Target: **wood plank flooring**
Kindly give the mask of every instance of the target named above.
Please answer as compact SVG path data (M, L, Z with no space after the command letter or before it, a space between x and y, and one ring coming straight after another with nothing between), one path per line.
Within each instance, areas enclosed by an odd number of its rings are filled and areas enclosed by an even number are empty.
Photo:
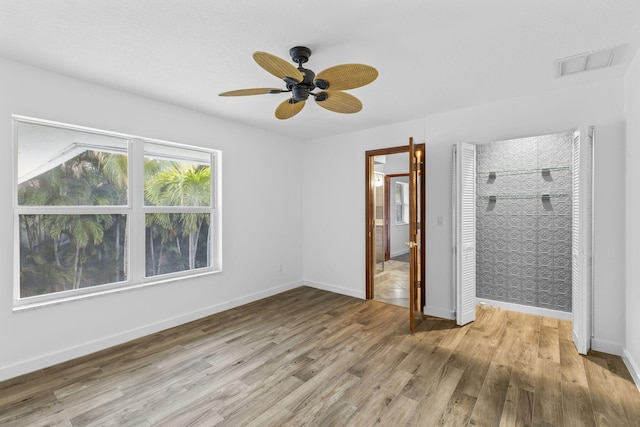
M374 300L409 308L409 261L400 261L394 258L384 262L384 271L376 274L374 277Z
M418 332L409 335L406 309L374 301L364 301L311 288L303 287L43 370L0 383L0 426L304 426L431 426L640 426L640 393L619 357L593 351L586 358L577 354L571 340L571 326L569 322L491 308L479 308L477 322L458 328L450 321L428 317Z

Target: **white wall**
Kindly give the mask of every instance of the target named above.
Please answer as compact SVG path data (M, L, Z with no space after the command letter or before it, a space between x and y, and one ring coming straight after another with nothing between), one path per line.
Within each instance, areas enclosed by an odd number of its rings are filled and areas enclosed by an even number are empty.
M304 225L303 250L304 279L306 284L320 288L361 298L365 298L365 151L374 149L408 145L409 137L413 137L416 143L424 143L424 122L420 119L368 130L305 141L303 147L303 221Z
M593 84L573 87L566 89L432 116L426 117L427 151L427 295L432 297L427 304L438 310L447 307L452 310L454 294L451 285L451 252L440 249L450 246L451 214L450 191L451 159L451 145L458 142L482 142L553 133L587 125L596 125L595 156L595 208L594 348L620 355L624 339L624 203L625 191L624 176L625 146L622 81L611 80ZM436 216L444 216L444 227L436 227Z
M627 149L626 156L626 203L626 335L626 350L624 354L625 362L634 376L636 383L640 389L640 333L637 328L640 323L640 310L638 306L640 299L640 248L637 244L640 240L640 225L637 221L640 217L640 196L639 192L640 172L639 164L640 160L640 53L638 53L632 63L625 76L625 97Z
M553 133L587 125L596 125L595 218L595 303L594 348L620 354L624 340L624 244L625 150L623 84L621 80L611 80L598 83L565 89L426 117L423 129L417 129L423 121L417 120L345 135L341 135L308 141L304 146L305 161L303 206L304 220L304 278L309 284L358 297L365 296L364 152L369 149L408 144L408 136L414 136L417 143L426 140L426 235L426 310L428 314L453 318L454 302L451 268L451 145L458 142L482 142ZM437 216L443 216L443 225L437 226ZM333 212L329 207L342 206L339 212ZM322 174L329 169L332 174Z
M395 174L408 173L409 169L409 157L408 153L395 153L397 154L386 155L386 162L384 165L384 174ZM425 141L416 141L416 143L421 143ZM403 145L408 145L408 140Z
M113 90L0 59L0 193L5 201L0 207L0 234L6 237L0 256L0 269L5 277L0 291L0 380L8 378L172 326L300 285L302 276L302 240L300 142L233 124L171 105ZM12 312L13 243L7 236L13 236L12 185L11 113L222 150L223 258L224 269L222 273L18 312Z

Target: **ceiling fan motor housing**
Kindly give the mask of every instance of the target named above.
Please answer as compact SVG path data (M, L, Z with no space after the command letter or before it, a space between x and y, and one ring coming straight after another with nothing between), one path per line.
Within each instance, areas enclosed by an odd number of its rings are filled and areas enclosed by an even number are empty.
M289 53L295 63L299 64L307 62L311 54L311 50L309 48L301 46L297 46L290 49Z
M313 71L303 68L301 66L297 69L303 74L304 79L300 82L293 83L289 82L288 83L292 92L292 96L296 102L308 99L309 95L316 87L314 83L315 78L315 74Z
M311 89L305 85L299 84L292 88L292 98L293 98L295 102L303 101L307 99L308 99Z

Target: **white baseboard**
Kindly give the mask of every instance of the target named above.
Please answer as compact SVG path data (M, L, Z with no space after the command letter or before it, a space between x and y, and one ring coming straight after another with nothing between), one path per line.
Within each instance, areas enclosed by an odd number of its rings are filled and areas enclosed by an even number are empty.
M304 280L303 283L304 285L318 289L324 290L344 295L350 296L361 299L366 299L366 294L364 289L360 291L329 284L314 281Z
M455 311L446 308L430 306L424 306L423 311L425 315L427 315L441 318L453 320L456 318Z
M623 348L622 358L630 373L631 374L638 389L640 392L640 365L632 357L629 353L626 348Z
M476 298L476 304L498 307L507 310L542 316L564 320L573 320L573 315L570 313L560 311L511 303L480 298Z
M407 248L406 250L402 250L390 253L390 257L392 258L407 254L409 253L409 250Z
M595 338L591 338L591 348L594 350L606 353L615 355L622 356L623 352L623 346L619 343L612 342Z
M303 281L295 281L268 289L191 312L187 313L117 334L105 337L59 351L32 358L19 363L0 367L0 382L12 378L96 352L120 344L196 320L236 307L299 287L303 285Z

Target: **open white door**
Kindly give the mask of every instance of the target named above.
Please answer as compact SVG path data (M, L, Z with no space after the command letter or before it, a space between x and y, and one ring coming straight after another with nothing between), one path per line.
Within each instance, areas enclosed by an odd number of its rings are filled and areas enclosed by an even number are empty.
M476 314L475 304L476 296L476 168L476 150L474 144L460 143L454 149L454 165L453 194L455 223L454 230L454 271L456 287L456 320L458 325L463 325L475 320Z
M591 344L592 326L592 303L593 229L593 127L574 131L573 147L572 228L572 301L573 323L573 339L579 354L587 354Z

